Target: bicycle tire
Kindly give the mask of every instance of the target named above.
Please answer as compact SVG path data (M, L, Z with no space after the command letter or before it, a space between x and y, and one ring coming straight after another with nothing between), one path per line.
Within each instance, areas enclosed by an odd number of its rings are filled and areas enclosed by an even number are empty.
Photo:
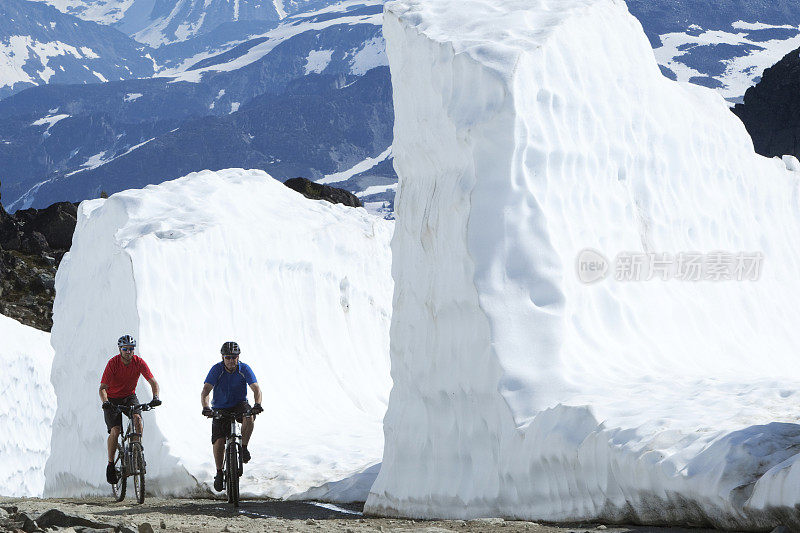
M143 504L145 499L145 475L143 449L139 443L134 443L132 456L133 462L132 468L134 480L134 488L136 498L139 504Z
M229 442L226 445L224 452L224 478L226 494L228 503L232 503L232 493L230 489L231 483L230 474L231 470L230 465L230 454L229 450L231 445Z
M114 497L117 502L120 502L124 500L126 493L127 480L124 456L122 448L118 443L117 445L117 449L115 454L114 463L118 478L117 483L112 484L112 492Z
M235 508L239 506L239 495L238 454L237 445L235 444L229 446L228 455L228 493L229 503L232 503Z

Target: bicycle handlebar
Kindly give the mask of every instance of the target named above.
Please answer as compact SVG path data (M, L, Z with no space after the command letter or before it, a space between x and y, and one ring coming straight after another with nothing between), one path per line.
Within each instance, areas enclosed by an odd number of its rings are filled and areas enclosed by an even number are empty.
M130 406L122 405L115 406L117 412L130 415L135 411L148 411L155 408L148 403L143 404L135 405Z
M239 415L238 414L218 409L212 409L213 417L208 417L215 419L228 420L237 418ZM246 417L253 416L252 411L253 410L249 409L240 415Z

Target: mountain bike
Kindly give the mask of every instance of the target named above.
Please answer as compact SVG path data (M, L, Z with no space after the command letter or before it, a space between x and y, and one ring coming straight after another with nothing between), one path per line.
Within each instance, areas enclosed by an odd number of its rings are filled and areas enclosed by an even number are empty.
M133 476L135 495L139 504L144 503L145 495L145 485L146 463L141 442L142 434L135 431L132 417L136 412L147 411L154 409L148 403L139 405L125 406L124 405L116 406L117 411L126 415L128 419L126 431L120 434L114 459L114 466L117 473L117 483L112 484L113 495L118 502L125 498L127 485L127 477Z
M227 437L225 446L223 467L225 488L227 489L228 503L232 503L234 507L239 507L239 479L243 473L241 434L239 428L239 424L236 419L236 414L228 411L213 409L213 418L222 420L229 421L230 425L230 435ZM242 414L246 417L251 415L251 411L249 410Z

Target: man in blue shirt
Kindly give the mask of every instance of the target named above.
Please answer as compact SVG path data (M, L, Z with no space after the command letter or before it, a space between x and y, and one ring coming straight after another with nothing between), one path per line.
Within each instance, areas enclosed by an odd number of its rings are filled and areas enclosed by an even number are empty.
M236 342L228 341L223 344L221 349L222 361L211 368L205 380L201 395L202 411L203 416L213 417L213 411L209 404L209 395L213 389L213 398L211 402L213 409L223 410L236 415L237 421L242 424L242 461L246 463L252 458L248 450L248 444L253 431L255 415L264 411L261 405L262 393L252 370L247 364L239 362L240 348ZM223 460L225 441L230 434L230 423L223 420L215 419L212 423L212 443L217 472L214 481L214 489L220 492L223 488ZM255 402L252 409L247 401L247 388L248 384L253 392Z

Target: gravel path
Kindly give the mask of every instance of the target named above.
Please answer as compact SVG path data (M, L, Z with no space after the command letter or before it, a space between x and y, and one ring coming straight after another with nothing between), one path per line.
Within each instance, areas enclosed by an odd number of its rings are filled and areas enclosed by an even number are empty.
M125 527L143 533L150 531L148 524L155 531L171 531L191 533L250 532L312 532L373 533L379 531L401 533L411 532L444 533L520 532L539 533L578 533L602 531L606 533L636 532L669 533L703 533L711 530L625 526L606 526L598 524L545 525L532 522L486 519L467 521L423 521L388 519L362 516L360 505L333 505L316 502L293 502L269 500L249 500L243 502L239 510L235 511L223 500L148 498L144 505L135 505L131 499L118 504L109 498L65 499L28 499L0 498L0 507L17 508L19 513L25 513L34 519L46 511L55 509L96 522ZM58 530L87 533L99 529L59 528ZM7 519L5 527L0 519L0 531L15 531Z

